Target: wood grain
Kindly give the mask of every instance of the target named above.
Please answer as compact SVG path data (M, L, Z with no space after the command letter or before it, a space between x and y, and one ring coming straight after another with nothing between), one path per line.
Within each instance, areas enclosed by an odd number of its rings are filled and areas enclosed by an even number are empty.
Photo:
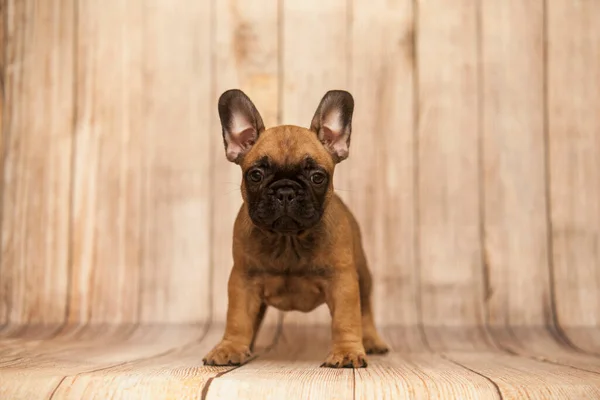
M293 321L285 325L276 345L270 352L249 364L242 366L214 379L211 383L207 393L206 399L230 399L234 398L255 399L284 399L307 398L347 399L353 397L353 369L331 369L319 367L327 354L330 336L330 330L326 327L310 327L305 329L298 327ZM255 384L261 382L260 386Z
M92 370L82 370L76 374L70 374L56 391L56 398L125 399L164 399L168 398L197 399L201 398L204 386L208 385L211 379L228 371L232 367L202 367L201 359L221 337L223 325L214 324L208 330L184 326L161 327L151 338L147 328L142 328L141 332L146 332L145 339L152 339L144 347L146 354L142 355L135 352L140 346L136 346L132 343L122 346L121 352L131 357L131 361L114 363L109 366ZM277 326L273 326L266 330L262 340L257 343L257 350L259 354L271 346L278 332ZM164 347L168 342L171 347Z
M544 325L552 322L548 258L548 245L544 139L544 16L543 1L481 2L482 117L482 177L484 196L484 222L483 241L485 252L485 267L488 280L486 290L488 321L491 325Z
M516 1L437 0L307 1L170 1L0 0L1 251L0 256L0 399L54 399L405 398L600 398L600 25L600 4L591 0ZM309 314L288 313L281 331L280 313L271 311L259 337L257 357L242 367L204 367L201 359L222 337L227 304L226 287L230 269L233 221L241 203L239 167L225 161L216 103L221 92L234 87L244 90L257 105L267 126L289 123L307 127L322 95L329 89L350 89L356 101L351 157L337 169L334 184L360 221L373 277L376 320L393 351L386 356L370 356L368 369L338 370L319 368L330 346L330 316L325 306Z
M600 3L592 1L562 1L548 2L547 18L548 42L547 66L549 165L552 234L553 242L554 286L558 321L565 326L598 326L600 322L600 220L600 116L600 27L597 22L600 17Z
M143 87L142 76L142 16L140 2L123 2L113 0L101 4L94 1L80 1L78 5L77 28L77 103L72 216L72 232L71 236L72 258L69 322L123 323L137 321L139 310L141 224L144 217L141 213L142 146L144 134L142 130L143 112L141 105Z
M451 333L444 328L431 329L437 333L428 335L428 341L431 347L437 349L436 353L440 354L444 358L485 378L494 385L503 399L544 399L549 398L563 399L596 398L600 389L600 374L593 371L576 368L556 362L550 362L542 356L537 359L532 354L547 354L556 347L556 343L552 343L550 347L540 352L540 348L551 343L544 338L546 330L533 329L526 331L521 331L506 340L500 348L495 342L488 342L488 346L481 346L470 351L466 351L455 344L462 346L462 342L469 341L470 334L469 330L454 329ZM509 350L523 345L522 339L529 336L533 342L538 342L533 348L529 347L525 354ZM506 333L506 329L499 327L499 332ZM449 335L453 336L454 340L447 340Z
M418 190L419 245L418 250L423 324L428 325L476 325L482 321L482 268L479 229L478 134L478 87L476 1L464 0L452 3L438 0L418 2L417 42L418 72Z
M225 90L236 88L243 90L253 101L260 113L266 126L270 127L279 124L280 73L278 60L280 49L279 36L280 22L277 3L269 1L248 2L241 1L215 2L215 35L213 46L215 53L210 110L210 136L212 183L211 189L212 209L213 216L211 235L214 245L211 249L213 320L219 322L225 322L227 306L227 281L233 264L232 251L233 224L242 203L240 190L241 180L241 172L240 167L227 161L223 144L221 127L217 109L217 99ZM273 324L277 313L268 311L264 324Z
M402 352L394 352L386 356L371 356L368 368L356 371L356 393L355 398L368 399L423 398L438 399L454 398L469 399L499 399L500 397L493 383L484 377L450 361L437 354L433 354L421 346L406 348L404 331L397 329L387 329L384 336L388 343L395 349L405 348Z
M0 162L0 196L0 238L2 234L1 217L3 211L2 202L2 195L3 191L5 163L4 163L6 152L6 129L5 125L6 111L5 107L6 93L6 69L7 39L8 0L0 0L0 155L2 162ZM3 300L3 291L0 292L0 333L7 324L9 311L8 312L7 302ZM0 283L0 291L4 288ZM0 270L2 264L0 257ZM0 277L2 276L0 271Z
M600 397L600 375L593 373L574 369L560 365L552 364L509 355L497 354L488 354L466 353L458 354L450 353L447 357L472 370L487 377L497 385L503 399L594 399Z
M531 359L530 355L552 351L556 348L535 330L518 332L519 340L508 338L506 343L513 348L524 345L523 338L532 338L526 344L530 354L509 354L492 346L474 351L463 351L455 347L443 347L452 342L459 343L470 335L458 329L442 329L430 336L445 337L443 343L433 343L441 352L430 352L405 328L385 329L384 336L395 351L386 356L371 356L369 368L352 371L348 369L336 370L318 367L330 345L329 328L322 326L306 326L300 328L294 322L286 325L280 335L276 326L268 326L258 344L259 357L240 368L201 366L201 357L221 338L223 326L215 323L207 332L203 326L169 325L149 326L119 325L68 330L45 340L21 340L18 346L22 352L19 360L9 361L9 355L0 355L0 397L15 399L46 399L54 392L54 399L149 399L160 399L239 398L257 399L270 398L400 398L499 398L498 391L506 398L596 398L600 389L600 374L595 370L583 370L582 358L569 360L577 365L560 365L564 360ZM600 359L587 357L589 368L600 368ZM565 351L556 355L565 358Z
M61 392L61 388L68 388L78 375L95 371L104 371L116 364L126 364L132 361L152 357L179 346L179 342L188 342L202 333L203 327L172 327L162 326L133 329L104 326L106 327L89 328L82 332L83 338L72 335L58 337L45 341L44 345L34 347L17 362L0 364L0 392L4 398L19 399L44 399ZM56 398L70 398L61 395ZM66 379L72 375L73 379Z
M56 392L58 398L123 399L165 399L169 398L198 399L202 397L204 387L214 377L231 369L231 367L208 367L202 366L202 358L221 337L223 326L213 325L210 330L201 335L197 335L195 340L180 341L175 347L175 341L171 350L161 352L152 357L140 358L132 362L124 364L118 364L106 369L82 373L67 378ZM270 345L274 339L276 329L272 329L264 336L268 339L258 344L264 352L264 347Z
M75 75L74 66L74 1L63 0L55 2L8 1L3 9L5 21L5 70L3 135L2 234L2 257L0 263L0 323L59 323L64 321L67 305L69 254L69 209L72 177L71 166L75 101L73 91Z
M348 203L360 224L370 270L374 278L373 300L376 324L416 325L418 321L416 290L418 284L414 250L415 237L414 158L414 57L412 1L391 2L378 0L368 2L354 1L352 6L353 14L351 29L351 70L350 83L351 91L356 100L352 133L351 156L346 163L340 165L340 172L346 174L348 192L340 191L348 197ZM403 305L400 307L389 307L391 303Z
M577 369L590 372L600 373L600 358L592 355L583 353L569 344L545 327L501 327L491 329L490 333L498 347L505 352L513 355L517 355L543 361L568 366Z
M172 3L168 0L145 0L138 7L143 10L143 92L142 105L144 116L142 123L143 142L141 183L142 229L140 287L140 317L142 323L195 323L207 321L210 315L210 253L214 243L211 236L211 201L209 196L211 185L211 134L208 123L214 108L211 93L212 78L211 71L212 53L206 50L211 46L211 3L206 1Z

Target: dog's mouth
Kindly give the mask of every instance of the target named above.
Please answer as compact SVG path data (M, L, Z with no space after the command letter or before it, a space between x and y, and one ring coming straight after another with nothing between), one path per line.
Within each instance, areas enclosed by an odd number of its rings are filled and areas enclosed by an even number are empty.
M281 216L274 221L272 225L272 230L276 232L283 233L299 233L303 230L301 226L296 220L289 216Z

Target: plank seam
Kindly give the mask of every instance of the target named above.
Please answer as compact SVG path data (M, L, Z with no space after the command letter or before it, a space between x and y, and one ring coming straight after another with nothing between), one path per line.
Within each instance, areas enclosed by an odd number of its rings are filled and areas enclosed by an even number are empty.
M215 375L207 380L202 388L200 400L206 400L212 383L214 380L223 376L230 372L247 365L253 361L269 353L272 349L276 347L282 335L283 329L283 314L281 311L278 316L278 322L274 338L270 345L265 349L265 351L250 358L246 363L233 367Z
M51 393L49 397L49 400L52 400L56 394L59 388L63 383L66 380L67 376L63 376L59 382Z
M210 252L209 253L208 280L209 284L208 293L208 317L209 325L213 323L214 305L214 276L215 264L214 234L214 228L216 219L214 209L215 201L214 195L209 197L209 230L210 234L208 239ZM216 0L211 0L209 7L210 19L209 23L210 57L210 74L212 78L210 85L210 101L216 98L217 93L216 80L216 59L215 54L216 48L215 44L216 40L217 21ZM209 167L211 172L209 175L209 182L210 188L214 190L216 183L215 175L213 172L215 164L214 157L210 157ZM209 135L209 148L213 149L217 146L213 144L216 139L215 135ZM210 120L215 121L214 112Z
M541 356L530 355L523 352L515 351L505 346L503 346L500 342L493 339L493 335L490 334L495 343L497 348L511 356L518 357L527 358L536 361L571 368L576 370L588 372L600 375L600 373L595 371L563 363L564 362L553 361ZM506 326L507 331L519 348L524 347L520 343L518 338L514 332L511 326ZM569 349L576 352L576 349ZM551 336L556 340L556 339L552 334Z
M74 211L76 160L77 141L78 109L78 92L79 48L79 4L77 0L73 0L73 65L72 100L73 106L71 141L71 150L69 170L70 177L68 207L68 234L67 265L66 299L65 312L63 326L67 324L71 316L71 310L73 278L73 273L74 269L73 260L74 248L73 244L74 236Z
M76 377L101 371L111 370L111 369L123 366L151 360L153 359L162 357L185 350L192 346L202 342L206 337L210 329L211 325L210 323L206 323L204 327L203 331L199 338L193 340L184 345L175 347L153 355L119 363L109 366L88 371L77 373L72 376Z
M2 77L2 89L1 93L2 99L2 108L0 112L2 112L2 147L2 175L0 181L0 229L0 243L4 243L4 231L3 227L4 217L4 195L5 183L4 174L9 146L8 146L10 135L10 121L12 114L7 112L8 104L6 90L5 86L7 82L7 67L9 54L8 49L9 34L8 25L9 20L8 13L8 0L2 0L3 10L2 11L3 25L3 44L2 42L3 61L1 73ZM9 291L7 290L2 294L4 298L2 302L5 309L3 330L9 327L10 315L10 296L8 296ZM0 251L0 272L4 265L4 251Z
M493 385L497 394L501 400L503 399L503 396L501 392L500 388L497 383L490 378L485 375L474 370L451 359L444 354L440 352L440 356L444 359L450 362L471 372L483 378Z
M487 248L486 223L486 203L484 169L485 163L485 136L484 132L485 106L485 97L484 93L485 77L485 72L483 66L483 41L482 37L483 33L483 11L481 1L477 1L476 6L476 36L477 80L477 100L478 104L477 109L478 119L477 123L478 135L477 145L478 157L478 172L477 179L479 208L478 206L479 218L480 251L481 273L483 302L484 324L489 324L490 315L489 308L489 302L492 292L490 277L490 268Z
M572 365L557 361L553 361L545 358L538 358L536 357L526 356L524 357L529 358L535 361L556 365L573 369L578 371L582 371L598 375L600 375L600 372L579 367L576 367Z
M551 186L552 179L550 166L551 162L550 152L549 111L549 74L548 70L549 58L548 1L543 0L543 21L542 25L543 33L543 48L542 52L543 62L543 120L544 142L544 159L546 210L548 265L549 270L551 314L548 328L549 332L555 339L557 343L561 346L583 354L591 354L595 356L600 356L600 355L593 352L587 352L575 345L561 327L558 315L556 301L556 283L555 274L554 251L552 209Z
M78 378L89 374L93 374L102 371L108 371L122 366L134 364L162 357L185 349L198 343L202 342L207 335L210 329L210 322L205 324L204 330L199 338L182 346L175 347L154 355L140 358L115 364L105 367L98 368L64 376L59 382L48 399L52 400L53 397L64 383L67 377L74 377L73 383ZM123 340L126 341L130 338L133 333Z
M543 0L543 18L542 16L543 42L542 54L543 60L543 121L544 143L544 163L546 208L545 212L546 216L547 235L546 239L547 243L549 277L550 285L550 321L548 321L548 329L550 333L561 346L568 343L562 343L566 337L560 331L556 303L555 267L554 258L552 211L551 188L550 157L549 118L548 109L549 105L548 78L548 42L549 40L547 22L548 17L547 15L548 5L546 0Z
M420 145L419 141L420 125L420 104L419 87L420 89L418 49L419 41L419 0L412 0L413 11L412 26L413 31L412 40L412 47L413 99L413 166L413 195L414 233L413 242L415 281L416 281L415 290L416 294L415 299L418 317L418 323L419 333L426 348L431 349L427 339L423 322L422 289L421 275L420 238L420 212L419 179L420 175L419 162L419 153Z
M352 396L353 400L356 400L356 387L357 383L356 378L356 368L352 368Z
M144 249L147 244L147 236L146 228L147 222L143 215L147 215L148 203L144 193L148 191L148 164L147 149L148 141L142 139L140 142L141 152L137 158L139 175L140 182L139 182L137 203L140 209L139 214L140 215L137 226L138 230L138 249L137 254L138 268L137 301L135 305L136 309L136 315L138 323L144 320L143 311L143 299L144 285L147 268L145 268L146 254ZM140 56L142 63L146 62L146 42L145 38L147 26L146 16L141 10L140 15L142 35L140 42ZM146 88L144 85L140 95L139 103L140 111L142 115L148 115L147 110L147 101L144 101ZM144 69L140 67L140 73L145 74Z

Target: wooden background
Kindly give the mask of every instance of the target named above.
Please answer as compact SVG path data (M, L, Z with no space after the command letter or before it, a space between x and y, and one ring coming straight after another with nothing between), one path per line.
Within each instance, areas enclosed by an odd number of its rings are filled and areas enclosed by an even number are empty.
M2 133L0 325L223 322L226 308L225 286L231 265L231 225L241 201L239 168L225 161L216 106L217 97L227 88L242 88L255 102L268 126L285 123L307 126L322 95L329 89L347 89L355 96L356 106L350 158L338 166L335 185L361 222L375 286L376 317L378 325L492 327L547 326L574 341L579 327L597 327L600 321L600 2L596 0L369 0L238 1L104 0L4 0L1 5ZM325 308L305 317L310 322L329 321Z

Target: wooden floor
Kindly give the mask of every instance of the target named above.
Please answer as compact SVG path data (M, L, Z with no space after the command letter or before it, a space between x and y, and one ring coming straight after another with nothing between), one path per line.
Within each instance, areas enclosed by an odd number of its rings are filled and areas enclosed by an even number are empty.
M550 399L600 399L600 358L597 353L600 348L600 332L587 329L570 332L589 345L584 350L543 328L481 330L477 329L425 328L394 327L382 330L394 351L384 356L371 357L367 369L327 369L318 367L326 353L329 341L328 326L303 326L289 323L264 327L259 339L258 356L248 364L237 368L204 367L201 358L220 338L224 326L174 326L4 327L0 344L0 399L318 399L400 399L404 398L479 399Z

